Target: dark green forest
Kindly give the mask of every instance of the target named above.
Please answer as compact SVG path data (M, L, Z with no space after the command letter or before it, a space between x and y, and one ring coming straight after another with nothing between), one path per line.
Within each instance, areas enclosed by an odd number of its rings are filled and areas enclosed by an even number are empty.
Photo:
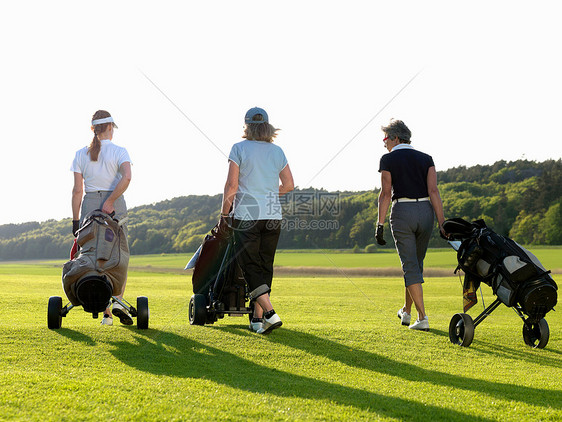
M459 217L471 220L482 218L495 231L526 245L562 245L562 159L539 162L520 160L512 162L498 161L492 165L462 166L437 173L446 218ZM284 214L284 226L279 243L279 249L309 249L323 248L373 252L380 246L374 244L373 232L377 216L377 202L378 190L359 192L330 192L310 188L297 190L282 198ZM132 254L143 254L193 252L200 244L203 238L218 220L222 195L186 196L129 209L129 242ZM0 225L0 260L60 258L67 258L72 242L71 223L69 219ZM430 247L446 246L435 229ZM386 232L387 245L383 248L394 248L388 225Z

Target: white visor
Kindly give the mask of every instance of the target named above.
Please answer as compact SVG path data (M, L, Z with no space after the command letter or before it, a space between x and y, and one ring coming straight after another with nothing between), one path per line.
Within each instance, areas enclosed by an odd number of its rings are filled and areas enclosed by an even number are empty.
M113 123L114 127L118 127L115 123L112 117L110 115L110 117L99 119L93 120L92 122L92 126L108 123Z

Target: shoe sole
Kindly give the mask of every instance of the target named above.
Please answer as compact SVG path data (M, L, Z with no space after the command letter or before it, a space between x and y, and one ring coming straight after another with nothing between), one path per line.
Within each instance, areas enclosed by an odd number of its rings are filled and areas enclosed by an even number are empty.
M133 321L131 317L121 309L117 308L112 310L112 314L120 319L120 322L124 325L133 325Z
M261 327L257 329L254 329L251 325L248 327L250 331L255 332L257 332L260 328L261 330Z
M428 328L410 328L410 329L418 331L422 331L427 332L431 330Z
M282 326L282 321L280 321L271 325L262 332L258 334L265 335L270 334L273 330Z

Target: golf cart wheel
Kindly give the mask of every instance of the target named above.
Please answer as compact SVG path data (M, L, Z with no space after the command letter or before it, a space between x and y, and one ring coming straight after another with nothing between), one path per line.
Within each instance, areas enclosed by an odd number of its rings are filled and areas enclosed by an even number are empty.
M214 313L207 313L206 318L205 324L214 324L218 319L217 315Z
M137 297L137 329L148 329L149 323L149 313L148 298L144 296L139 296L141 297Z
M189 321L191 325L204 325L207 319L206 300L205 296L201 294L194 294L191 298L189 304Z
M62 298L57 296L50 296L48 303L48 329L57 329L61 328L62 320L61 311L62 313Z
M210 309L206 309L205 316L205 324L214 324L218 319L217 312Z
M474 336L474 323L470 315L463 313L458 313L453 316L450 322L449 329L449 338L452 343L465 347L469 347L473 340Z
M523 328L523 338L525 343L529 346L535 348L544 348L547 344L549 340L549 327L547 321L543 318L536 323L532 323L528 322L524 323Z

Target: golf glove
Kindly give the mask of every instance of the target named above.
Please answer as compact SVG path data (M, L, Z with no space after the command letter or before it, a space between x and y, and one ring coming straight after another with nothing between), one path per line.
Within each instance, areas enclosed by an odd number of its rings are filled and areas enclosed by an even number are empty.
M77 233L80 227L80 221L78 220L72 220L72 233L74 236L75 238L77 235Z
M384 225L382 224L377 224L377 227L375 232L375 236L376 240L379 245L385 245L386 243L386 241L384 239Z

